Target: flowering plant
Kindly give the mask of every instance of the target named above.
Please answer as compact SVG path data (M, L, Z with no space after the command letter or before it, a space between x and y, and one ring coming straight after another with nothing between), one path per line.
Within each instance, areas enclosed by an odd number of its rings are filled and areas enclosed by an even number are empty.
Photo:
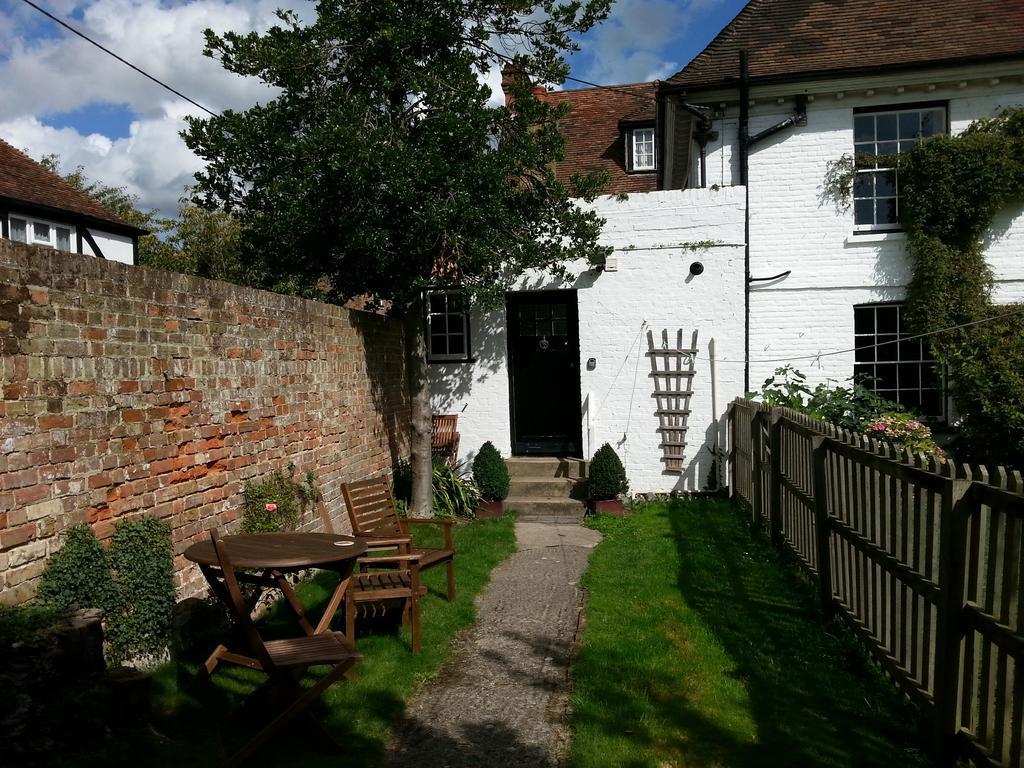
M268 512L275 512L277 509L277 504L275 503L269 503L265 504L265 510Z
M930 428L916 419L911 414L901 413L890 413L866 420L863 425L863 432L869 437L884 440L909 449L913 452L940 457L944 456L944 452L934 441Z

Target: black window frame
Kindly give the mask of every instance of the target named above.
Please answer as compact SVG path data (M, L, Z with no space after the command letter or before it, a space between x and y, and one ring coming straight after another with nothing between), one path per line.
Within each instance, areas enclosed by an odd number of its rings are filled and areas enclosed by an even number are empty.
M444 364L473 362L474 358L471 353L471 332L470 315L466 304L454 311L449 311L448 304L451 296L459 296L465 303L468 297L460 288L430 290L425 293L425 317L424 317L428 363ZM448 338L459 335L463 336L463 351L459 353L435 353L434 338ZM460 317L462 324L462 334L451 333L449 324L452 317ZM439 296L445 296L445 312L434 311L433 299ZM445 329L440 332L435 332L435 318L445 317Z
M904 231L899 221L899 187L898 172L894 169L877 167L873 169L858 169L857 176L869 174L880 175L892 173L893 195L880 196L873 194L869 197L857 198L857 182L856 177L851 192L851 205L854 217L854 235L863 235L899 232ZM899 120L897 116L897 134L895 139L879 142L877 135L877 126L874 139L870 142L857 142L857 116L901 113L942 109L944 114L942 133L933 135L949 135L951 129L949 100L929 101L859 107L853 109L853 144L855 161L858 156L858 144L874 143L876 150L879 143L887 143L896 144L896 154L900 154L904 151L899 146L902 141L923 140L921 136L914 139L900 139L899 130ZM891 223L877 224L877 200L890 198L894 201L895 211L895 221ZM874 205L871 224L857 222L857 199L864 200L872 200ZM873 186L877 182L877 178L872 181Z
M928 349L928 341L924 338L911 338L919 335L905 329L905 301L886 301L854 305L854 380L888 400L902 404L919 417L930 422L943 423L948 420L948 403L945 372L942 365ZM935 393L936 409L924 410L926 401L925 393ZM866 332L865 314L871 312L871 330ZM930 366L932 370L926 373L925 366ZM924 382L934 380L934 385Z

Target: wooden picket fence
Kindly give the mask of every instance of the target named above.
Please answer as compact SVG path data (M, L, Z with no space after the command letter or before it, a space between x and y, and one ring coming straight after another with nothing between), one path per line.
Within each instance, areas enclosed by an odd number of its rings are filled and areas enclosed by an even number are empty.
M773 543L790 551L817 582L823 614L844 619L901 689L927 713L932 724L933 749L940 764L948 766L963 757L981 766L1024 767L1024 483L1019 472L968 466L919 455L858 435L792 410L737 398L729 407L731 495L750 507L755 522L768 527Z

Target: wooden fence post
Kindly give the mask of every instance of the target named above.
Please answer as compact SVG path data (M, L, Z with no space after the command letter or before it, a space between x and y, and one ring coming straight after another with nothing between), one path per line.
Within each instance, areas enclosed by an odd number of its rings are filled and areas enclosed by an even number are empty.
M782 527L781 493L782 489L782 459L781 454L782 414L772 412L769 437L769 529L772 542L777 546L781 546L783 542Z
M835 607L833 593L830 548L830 541L832 529L828 505L827 469L828 447L831 440L823 435L812 438L813 454L813 488L816 548L818 571L818 584L819 598L823 621L833 618Z
M756 410L750 421L751 453L751 503L754 525L761 528L764 524L763 495L762 489L763 481L762 465L763 444L761 424L764 418L764 411Z
M937 605L935 659L933 694L935 704L933 720L933 748L937 765L945 767L955 765L958 755L956 735L958 730L957 713L961 642L964 632L963 611L965 596L965 568L968 520L977 504L970 492L973 483L963 480L947 479L943 487L940 527L938 582L939 596Z
M729 444L728 451L725 453L728 458L728 472L727 476L729 484L728 493L729 498L734 500L736 495L737 479L736 453L737 443L737 426L736 422L737 406L735 402L730 403L727 409L727 417Z

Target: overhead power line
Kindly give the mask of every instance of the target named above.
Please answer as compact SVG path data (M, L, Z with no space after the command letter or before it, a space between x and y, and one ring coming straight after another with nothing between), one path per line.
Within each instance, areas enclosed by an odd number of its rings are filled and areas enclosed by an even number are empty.
M209 109L203 105L145 71L75 28L60 18L51 13L30 0L21 0L25 3L53 21L130 68L168 91L212 116L216 117L220 114Z

